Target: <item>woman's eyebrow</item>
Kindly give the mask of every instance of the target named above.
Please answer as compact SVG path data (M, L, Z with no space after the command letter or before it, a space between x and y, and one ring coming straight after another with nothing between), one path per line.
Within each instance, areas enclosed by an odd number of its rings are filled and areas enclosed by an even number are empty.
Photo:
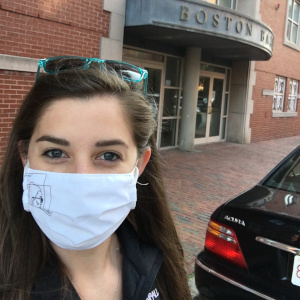
M95 143L95 146L98 147L102 147L109 146L118 145L122 146L126 148L130 148L128 146L123 140L119 139L116 139L112 140L100 140Z
M44 135L42 136L35 141L37 142L46 141L56 144L63 146L70 146L70 144L67 140L60 138L55 137L46 135Z

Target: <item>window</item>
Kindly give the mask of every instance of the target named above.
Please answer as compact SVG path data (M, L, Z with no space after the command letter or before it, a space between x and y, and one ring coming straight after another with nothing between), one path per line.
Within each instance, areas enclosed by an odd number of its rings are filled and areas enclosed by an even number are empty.
M288 101L288 105L287 110L289 111L296 112L297 104L298 87L299 83L297 80L290 80L290 87Z
M263 186L266 186L274 189L278 189L286 191L290 193L300 193L300 154L298 150L288 159L283 162L276 171L263 182Z
M219 5L225 7L230 8L236 10L237 4L237 0L207 0L207 2L208 2Z
M282 77L276 76L275 81L274 91L273 100L273 111L283 111L284 101L285 87L286 83L286 79Z
M299 23L300 1L298 0L288 0L288 7L287 18L286 31L285 40L289 43L299 46Z

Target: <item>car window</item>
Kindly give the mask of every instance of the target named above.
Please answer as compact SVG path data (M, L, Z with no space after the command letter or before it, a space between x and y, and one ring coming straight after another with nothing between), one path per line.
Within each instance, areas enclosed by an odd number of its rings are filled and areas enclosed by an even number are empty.
M282 164L279 167L270 177L266 179L262 185L273 188L287 191L296 193L300 193L300 150L298 150Z

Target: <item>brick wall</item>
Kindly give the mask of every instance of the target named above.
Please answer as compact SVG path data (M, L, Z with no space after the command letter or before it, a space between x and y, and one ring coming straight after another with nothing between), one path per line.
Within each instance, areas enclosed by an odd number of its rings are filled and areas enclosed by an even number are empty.
M285 45L284 44L285 25L287 8L287 1L278 1L280 5L279 9L275 9L277 3L272 0L263 0L261 4L260 10L262 18L262 22L271 27L275 37L272 57L269 61L255 62L256 79L256 83L253 90L253 94L254 106L250 121L251 133L251 142L291 136L300 135L300 100L298 99L297 111L298 117L286 117L276 118L272 117L272 112L273 96L262 96L263 89L273 90L276 76L286 77L285 103L284 101L284 111L287 111L287 102L289 91L289 83L290 79L294 79L300 81L300 55L298 51Z
M0 158L1 162L3 157L8 134L9 134L14 118L17 112L21 102L23 98L30 88L33 82L35 77L33 73L22 72L6 71L0 70Z
M0 54L34 58L40 58L63 55L76 55L88 57L99 57L101 37L108 37L109 31L110 13L102 10L102 0L79 1L77 0L62 0L58 1L54 0L43 1L31 0L2 0L0 6ZM34 82L35 74L33 73L2 70L0 65L0 164L2 160L5 147L5 142L18 108L24 96Z
M67 0L53 1L11 0L13 1L2 0L0 12L1 25L0 30L0 53L21 56L36 58L64 55L82 55L90 57L99 57L100 37L103 36L108 37L110 13L102 11L102 0L81 1Z

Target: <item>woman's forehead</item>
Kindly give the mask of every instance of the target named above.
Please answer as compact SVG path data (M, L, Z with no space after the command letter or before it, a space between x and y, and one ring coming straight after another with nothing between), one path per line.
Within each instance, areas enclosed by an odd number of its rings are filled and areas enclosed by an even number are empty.
M36 125L34 133L42 134L45 132L66 134L71 136L90 135L121 136L125 138L132 138L132 131L130 122L123 107L115 96L96 96L89 99L78 99L66 98L53 101L43 112Z

